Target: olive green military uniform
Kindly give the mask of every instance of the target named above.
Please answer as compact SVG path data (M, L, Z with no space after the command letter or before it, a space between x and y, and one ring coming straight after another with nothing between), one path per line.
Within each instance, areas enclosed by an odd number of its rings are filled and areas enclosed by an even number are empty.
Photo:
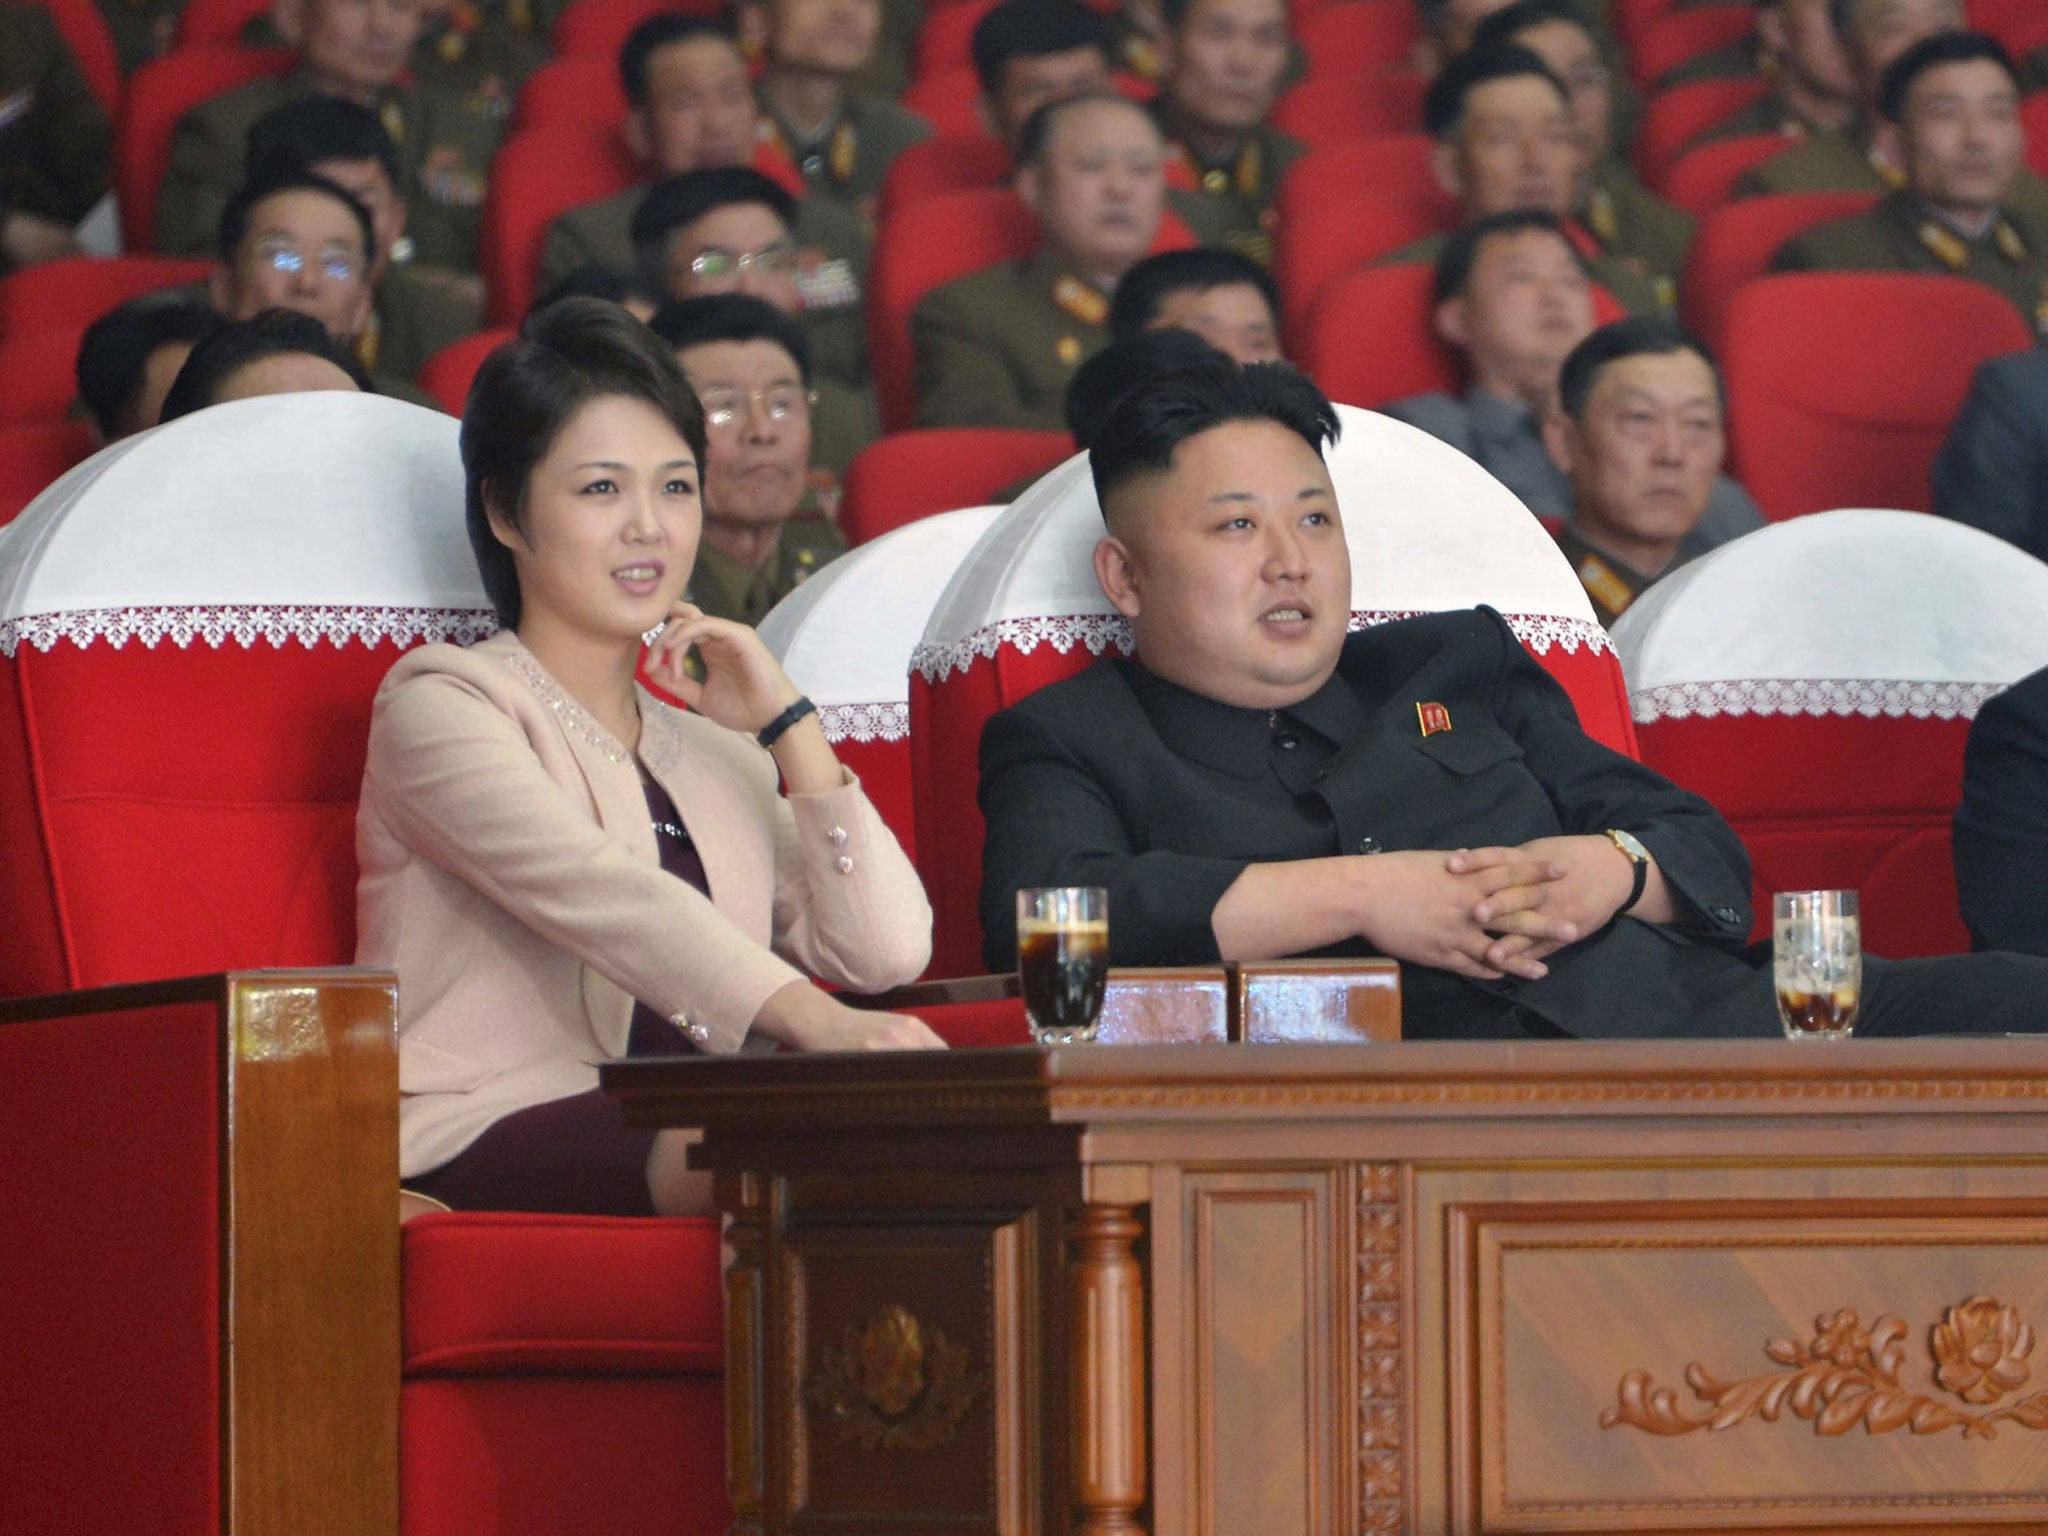
M1580 225L1597 243L1601 258L1650 282L1664 307L1675 304L1677 280L1697 226L1691 215L1651 193L1624 162L1610 157L1595 168L1588 197L1578 216Z
M112 128L100 103L85 80L46 9L38 4L0 4L0 217L15 212L34 215L66 225L77 225L105 193L109 185Z
M1108 296L1043 253L1028 260L1003 262L936 288L919 302L910 320L917 361L917 425L1007 427L1062 431L1067 387L1080 364L1107 344Z
M1846 130L1811 134L1785 152L1748 171L1735 186L1734 196L1833 191L1865 191L1883 195L1899 188L1903 179L1898 171L1872 158L1866 139L1858 131ZM2036 223L2048 227L2048 182L2025 167L2021 168L2006 201Z
M869 65L851 80L852 89L857 93L891 99L899 97L911 81L916 38L927 11L925 0L882 0L880 26L876 44Z
M759 571L749 571L706 541L700 541L688 588L689 599L709 615L756 626L777 602L847 549L843 537L835 526L818 518L796 518L784 525L775 552Z
M1774 135L1784 138L1789 145L1815 134L1831 131L1802 117L1774 90L1708 128L1687 142L1683 149L1688 150L1710 143L1741 137Z
M414 381L424 365L438 350L483 328L482 307L474 295L434 275L402 267L388 268L375 289L371 318L358 347L359 358L374 375Z
M1772 262L1774 271L1871 271L1923 273L1965 277L1992 287L2010 299L2039 333L2048 336L2048 225L2008 206L1985 236L1971 240L1934 217L1912 193L1900 190L1863 214L1825 223L1792 239Z
M1273 204L1282 175L1306 152L1306 144L1264 125L1250 133L1227 164L1204 166L1167 131L1164 112L1155 106L1154 114L1168 140L1168 204L1204 245L1232 249L1266 266L1272 257Z
M812 340L815 373L857 390L867 390L869 377L863 297L869 246L864 230L843 203L816 195L799 198L792 235L801 252L798 285L806 301L805 320ZM540 288L543 292L582 266L596 265L624 272L638 271L639 261L630 236L632 220L649 188L643 185L568 210L551 222L542 245Z
M1606 288L1631 315L1656 314L1669 308L1669 301L1662 296L1656 283L1633 268L1611 257L1597 252L1586 257L1588 269L1594 280ZM1426 264L1433 267L1441 256L1447 237L1439 233L1428 236L1379 259L1374 265ZM1583 252L1590 238L1581 233L1574 238Z
M397 147L401 165L400 194L406 199L413 260L430 265L474 271L478 215L492 158L505 129L505 116L479 95L461 98L417 85L381 92L375 108ZM170 160L160 194L156 243L160 252L182 255L216 255L219 216L245 175L247 131L264 113L314 92L312 81L302 71L283 76L259 78L191 109L180 121L172 137Z
M814 139L805 140L779 114L764 90L759 95L762 135L782 148L799 168L812 194L836 200L853 213L871 238L874 226L876 198L890 165L907 148L933 135L927 121L890 100L875 96L850 95L835 116Z
M1587 593L1600 625L1610 627L1641 593L1656 581L1685 563L1688 557L1681 553L1658 575L1646 575L1586 542L1569 522L1556 531L1554 538Z

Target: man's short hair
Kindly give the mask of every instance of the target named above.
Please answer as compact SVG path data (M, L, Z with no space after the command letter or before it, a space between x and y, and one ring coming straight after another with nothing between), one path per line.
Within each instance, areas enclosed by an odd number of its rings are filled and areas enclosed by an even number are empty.
M1518 35L1537 26L1561 22L1572 25L1599 44L1602 40L1595 26L1574 0L1515 0L1512 4L1483 18L1474 30L1471 45L1474 49L1513 43Z
M1066 423L1079 449L1092 449L1101 426L1122 399L1135 388L1166 374L1201 368L1236 368L1234 361L1191 331L1168 327L1120 337L1082 364L1069 383L1064 404Z
M169 299L158 293L125 302L92 324L83 335L75 365L79 396L104 438L113 439L125 431L124 416L134 405L150 357L161 347L176 343L198 343L228 323L213 307L195 298Z
M1472 271L1484 241L1492 236L1537 231L1553 234L1569 248L1583 270L1586 261L1566 234L1562 222L1548 210L1516 209L1488 215L1447 235L1435 266L1432 285L1433 306L1467 294Z
M375 266L377 251L372 218L364 204L349 191L327 178L307 171L261 166L235 192L224 207L218 227L218 250L221 261L232 264L246 237L255 210L264 200L291 191L309 191L334 199L347 208L354 217L362 239L366 266Z
M1146 109L1113 89L1104 87L1042 104L1029 115L1020 134L1016 158L1018 165L1040 165L1059 119L1067 112L1084 106L1110 103L1127 107L1143 115Z
M812 350L809 337L800 323L771 304L754 296L734 293L701 296L665 304L648 323L655 334L677 351L709 343L765 341L778 345L792 357L806 386L812 378Z
M1261 295L1277 324L1280 307L1273 279L1265 268L1234 250L1198 247L1184 250L1164 252L1143 259L1127 271L1114 290L1108 320L1111 336L1120 341L1141 335L1153 324L1170 294L1187 290L1206 292L1214 288L1241 284L1253 286Z
M1953 64L1986 61L1997 65L2012 81L2016 94L2022 89L2017 68L2010 54L1998 40L1984 33L1971 31L1950 31L1932 35L1909 47L1885 69L1878 89L1877 106L1881 119L1896 124L1902 122L1910 90L1921 75L1932 69Z
M1108 63L1112 53L1112 38L1106 22L1095 12L1073 0L1004 0L983 15L973 30L971 45L972 57L983 94L993 97L1002 87L1004 67L1012 60L1047 56L1086 47L1097 49Z
M197 343L167 393L160 414L160 422L168 422L217 403L221 389L232 375L252 363L274 356L307 354L329 362L349 376L363 392L371 392L371 382L358 362L333 341L324 325L306 314L271 307L244 321L224 323Z
M528 314L571 297L591 297L622 305L637 301L653 309L661 303L661 296L642 276L596 263L587 263L573 269L534 301Z
M647 193L633 216L630 228L631 240L645 270L658 272L669 236L723 207L756 203L767 207L787 229L793 228L797 210L796 199L780 183L749 166L703 167L658 181Z
M1175 450L1186 440L1219 426L1239 421L1271 421L1293 432L1318 453L1340 435L1339 419L1330 401L1310 379L1286 363L1258 363L1239 368L1200 368L1156 376L1125 392L1102 423L1090 455L1091 473L1099 501L1107 512L1112 494L1129 480L1169 470Z
M1704 343L1674 320L1660 315L1626 317L1595 329L1568 354L1559 373L1559 405L1566 416L1580 422L1603 369L1611 363L1639 355L1663 356L1690 350L1708 365L1725 412L1726 394L1718 364Z
M618 63L620 81L629 105L644 110L649 100L649 76L653 55L665 47L707 38L723 41L737 50L738 46L733 34L727 27L703 17L661 13L643 20L630 31L620 48Z
M356 102L318 92L281 105L255 119L246 133L246 164L258 172L305 171L322 162L376 160L395 189L401 185L402 174L397 149L376 112Z
M1481 86L1502 79L1533 76L1548 82L1564 103L1570 100L1565 86L1534 51L1510 42L1483 48L1475 47L1450 60L1429 87L1424 100L1425 129L1435 138L1446 139L1463 124L1471 93Z

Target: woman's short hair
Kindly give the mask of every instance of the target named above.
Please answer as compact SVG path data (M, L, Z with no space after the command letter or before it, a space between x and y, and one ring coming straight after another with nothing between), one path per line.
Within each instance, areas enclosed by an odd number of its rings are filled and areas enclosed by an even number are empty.
M159 422L163 424L219 403L221 392L233 375L262 359L279 356L304 355L324 360L349 377L359 391L371 393L372 383L358 361L335 342L323 324L309 316L282 308L269 308L244 321L221 324L197 342L167 392L160 411Z
M623 308L601 299L573 296L527 316L518 336L491 353L478 370L468 396L459 438L466 479L465 511L467 530L483 584L505 628L517 627L521 610L519 586L511 553L492 532L488 510L495 505L515 528L523 531L532 472L572 417L594 399L616 396L645 401L671 422L701 466L705 453L705 424L698 398L668 347Z

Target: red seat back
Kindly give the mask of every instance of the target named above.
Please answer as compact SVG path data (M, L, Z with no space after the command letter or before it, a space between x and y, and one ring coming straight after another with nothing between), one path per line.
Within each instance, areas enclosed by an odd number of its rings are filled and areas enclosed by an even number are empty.
M999 187L1008 181L1011 169L1010 155L1001 143L983 132L972 136L941 134L914 144L897 156L886 174L878 199L879 218L885 223L904 207L926 198L952 192L983 190Z
M1673 161L1694 139L1762 97L1768 88L1761 79L1750 76L1687 82L1659 91L1645 103L1634 149L1634 163L1642 178L1653 187L1662 187Z
M1709 799L1741 835L1754 863L1755 937L1768 936L1773 891L1846 888L1860 890L1863 943L1871 954L1949 954L1969 947L1956 902L1949 823L1960 796L1963 750L1970 718L1983 698L2048 660L2048 640L2037 619L2048 603L2048 567L1987 534L1945 520L1898 512L1842 510L1770 527L1683 568L1640 598L1616 625L1645 762Z
M422 366L418 382L448 413L459 418L463 415L470 386L484 359L516 334L515 328L503 327L479 332L451 343L439 351Z
M1754 27L1755 9L1745 3L1677 8L1647 24L1630 50L1630 74L1640 88L1651 89L1666 75L1684 63L1747 37Z
M1312 75L1339 74L1406 64L1417 38L1416 8L1405 0L1347 0L1320 8L1296 22L1294 31Z
M2035 343L2031 329L2002 294L1968 280L1944 276L1856 273L1796 273L1760 278L1737 292L1727 314L1722 362L1731 403L1731 468L1773 520L1843 505L1924 510L1932 505L1929 469L1982 361Z
M556 217L574 207L627 190L643 177L614 128L584 123L557 123L513 133L498 150L481 214L478 261L487 292L487 318L492 325L515 325L532 303L546 231Z
M614 60L627 36L642 21L659 14L681 13L720 21L725 10L718 0L575 0L558 17L551 35L552 50L559 55L593 53Z
M123 89L118 55L104 17L93 0L38 0L48 11L75 63L110 119L117 116L122 101Z
M1779 134L1760 134L1714 141L1682 152L1670 165L1662 190L1665 198L1700 219L1714 209L1729 201L1737 182L1752 169L1786 152L1791 145Z
M514 131L558 124L584 124L617 130L630 108L616 61L611 55L596 52L565 54L534 71L520 88L513 116Z
M256 50L224 46L182 50L141 66L129 80L116 130L115 185L125 243L132 250L147 250L153 247L158 193L169 162L172 135L180 118L191 108L260 76L282 74L292 67L294 55L286 50Z
M213 264L206 260L144 256L100 258L82 256L36 265L0 279L0 336L17 337L39 328L86 327L128 300L172 286L197 282L208 276Z
M1422 126L1422 100L1428 84L1420 75L1407 71L1369 69L1334 73L1317 73L1289 90L1275 103L1273 126L1318 150L1353 140L1393 134L1420 133Z
M982 969L978 915L983 830L977 800L977 745L987 717L1126 642L1127 631L1095 584L1090 557L1102 526L1084 458L1052 469L979 541L938 603L915 657L909 705L918 864L935 912L933 974L964 974ZM1551 538L1508 491L1457 450L1402 423L1343 406L1343 437L1329 455L1333 481L1352 515L1345 528L1352 549L1354 625L1485 601L1495 604L1571 694L1589 733L1626 752L1635 750L1619 666L1576 578Z
M355 815L372 694L399 649L420 638L488 628L460 520L461 477L453 422L413 406L372 396L297 395L225 404L108 448L25 515L31 536L0 547L0 582L13 606L0 615L0 930L8 936L0 989L35 993L240 968L344 963L353 955ZM227 460L238 468L230 483L208 468Z
M1721 346L1727 307L1737 289L1766 272L1779 249L1794 236L1818 224L1859 213L1876 202L1876 194L1859 192L1825 192L1749 197L1712 210L1701 223L1688 253L1679 289L1681 310L1687 325L1716 351Z
M84 423L42 419L0 425L0 528L4 528L48 486L91 454L94 446L92 432Z
M952 3L927 9L915 39L913 51L913 70L917 78L928 78L938 72L972 66L972 35L981 18L994 7L998 0L956 0Z
M1001 491L1060 462L1074 451L1073 439L1065 432L988 428L916 429L888 434L863 450L847 469L838 521L849 542L856 546L934 513L993 502Z
M20 335L0 333L0 424L60 420L69 412L76 395L75 362L84 328L75 326L41 327Z
M1458 207L1437 182L1430 165L1432 141L1423 134L1390 134L1311 151L1291 166L1277 193L1273 273L1282 298L1282 324L1297 338L1323 287L1342 273L1457 225Z
M176 47L182 50L197 47L232 46L238 43L243 29L250 22L269 13L272 8L270 0L186 0L178 15Z
M902 105L931 124L936 134L950 138L987 136L989 129L978 112L979 82L975 69L968 65L956 65L917 75L907 87L901 97Z

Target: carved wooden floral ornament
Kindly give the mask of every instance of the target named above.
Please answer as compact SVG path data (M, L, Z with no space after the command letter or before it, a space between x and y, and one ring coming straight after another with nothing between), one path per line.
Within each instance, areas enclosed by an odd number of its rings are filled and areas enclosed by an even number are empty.
M1673 1388L1654 1386L1647 1371L1630 1371L1619 1384L1617 1404L1601 1413L1602 1428L1628 1427L1671 1437L1702 1429L1730 1430L1756 1417L1774 1423L1788 1410L1824 1436L1843 1435L1860 1423L1872 1435L1904 1428L1922 1436L1959 1428L1965 1438L1996 1438L1996 1425L2007 1421L2035 1431L2048 1429L2048 1390L2012 1399L2028 1381L2035 1334L2015 1308L1979 1294L1949 1307L1927 1332L1932 1386L1949 1399L1904 1384L1910 1326L1894 1315L1881 1315L1866 1331L1852 1309L1818 1316L1811 1340L1773 1339L1764 1350L1783 1370L1733 1381L1720 1381L1695 1361L1684 1372L1698 1404L1682 1403Z
M986 1384L979 1373L969 1374L967 1348L949 1342L941 1329L926 1326L906 1308L894 1304L880 1309L863 1328L847 1328L840 1347L825 1346L806 1390L811 1406L835 1422L842 1437L866 1448L928 1450L948 1442Z

